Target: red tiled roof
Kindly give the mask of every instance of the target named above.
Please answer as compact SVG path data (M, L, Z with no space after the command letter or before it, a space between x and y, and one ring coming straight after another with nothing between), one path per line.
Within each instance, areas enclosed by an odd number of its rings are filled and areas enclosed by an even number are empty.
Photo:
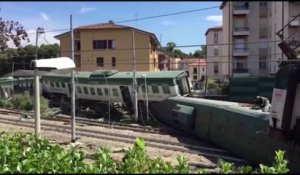
M102 23L86 25L80 26L74 29L74 32L78 30L85 30L102 29L133 29L140 32L150 35L157 43L158 45L160 44L155 34L145 31L135 28L127 26L119 25L110 22L108 23ZM54 36L54 38L57 38L61 36L69 33L70 32L67 32Z
M202 66L206 66L206 62L207 64L206 59L201 59L199 60L195 60L188 64L190 66L200 66L198 65Z
M214 27L208 28L205 34L206 36L210 30L218 31L216 30L222 30L222 26L216 26Z

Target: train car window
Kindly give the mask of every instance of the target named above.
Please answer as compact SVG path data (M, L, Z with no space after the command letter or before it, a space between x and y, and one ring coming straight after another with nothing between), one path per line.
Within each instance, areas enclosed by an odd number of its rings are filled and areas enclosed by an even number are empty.
M119 96L117 89L113 88L115 89L112 89L113 95L115 96Z
M62 88L66 88L65 83L61 83L62 87Z
M22 87L22 83L19 83L19 87Z
M159 93L159 89L157 85L152 85L151 88L152 86L152 91L154 94L158 94Z
M53 87L54 87L54 82L52 81L50 81L50 86Z
M95 95L95 89L91 87L90 86L90 91L91 95Z
M82 92L81 87L77 87L77 92L81 94Z
M60 86L59 82L55 82L56 87L59 88L60 88Z
M102 96L103 95L102 92L101 88L97 88L97 92L98 96Z
M83 90L85 94L88 94L88 90L87 87L83 87Z
M163 86L162 84L163 92L166 94L170 94L170 92L169 85L165 84Z
M108 96L108 89L106 88L104 88L105 95Z
M146 89L145 86L146 88L145 84L142 84L141 86L143 93L146 93ZM147 92L149 92L149 87L147 85Z
M27 87L26 82L23 82L23 87Z

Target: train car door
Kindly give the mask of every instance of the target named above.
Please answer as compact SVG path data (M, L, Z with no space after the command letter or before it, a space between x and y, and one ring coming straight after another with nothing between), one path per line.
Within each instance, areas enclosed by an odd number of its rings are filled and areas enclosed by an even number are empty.
M133 104L129 90L128 86L120 86L120 88L123 100L126 106L129 110L132 110L133 106Z

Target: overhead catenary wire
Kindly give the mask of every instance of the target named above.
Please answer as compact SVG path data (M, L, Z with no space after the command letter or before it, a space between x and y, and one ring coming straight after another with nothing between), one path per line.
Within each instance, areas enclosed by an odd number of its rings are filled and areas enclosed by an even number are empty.
M221 6L214 6L210 7L207 7L196 9L184 11L176 12L165 14L156 15L147 17L131 19L127 20L123 20L121 21L115 22L116 24L121 23L131 22L136 21L140 21L144 20L157 18L169 16L184 14L198 12L198 11L202 11L216 8L218 8ZM56 29L44 31L47 33L52 32L56 32L69 31L69 29L67 28L63 29ZM35 34L35 32L28 32L30 33L26 33L29 34Z

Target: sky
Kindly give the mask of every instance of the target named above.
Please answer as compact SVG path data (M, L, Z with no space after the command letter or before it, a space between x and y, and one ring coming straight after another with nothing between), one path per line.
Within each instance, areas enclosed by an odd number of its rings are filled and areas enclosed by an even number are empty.
M111 20L118 24L117 22L153 16L205 8L214 7L216 8L175 15L129 22L119 23L121 25L129 26L150 32L155 34L159 41L161 41L161 46L166 46L166 42L175 42L177 46L196 45L205 44L206 40L205 33L208 28L222 25L222 12L219 8L221 1L193 2L173 2L169 1L165 2L81 2L19 2L5 2L1 1L0 6L1 10L0 15L4 20L15 20L21 23L24 27L29 35L30 43L34 45L35 41L35 32L37 27L42 27L47 31L66 29L61 31L47 32L39 38L39 44L56 43L60 41L52 37L65 32L70 28L70 15L73 15L73 28L83 25L101 23L105 23ZM194 47L180 47L181 50L187 53L192 52L200 48ZM29 43L23 43L24 46Z

